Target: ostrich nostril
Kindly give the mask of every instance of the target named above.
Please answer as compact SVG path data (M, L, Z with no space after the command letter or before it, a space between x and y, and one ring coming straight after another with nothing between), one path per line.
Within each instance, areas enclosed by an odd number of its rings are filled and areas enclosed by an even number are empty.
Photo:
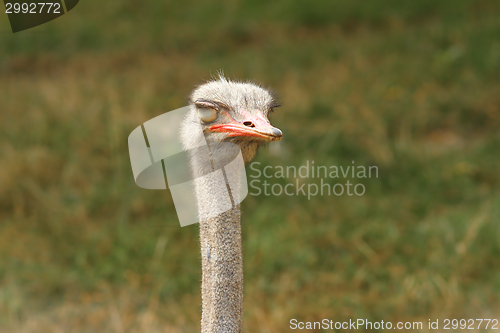
M243 125L250 127L255 127L254 123L251 121L246 121L242 123L245 124Z

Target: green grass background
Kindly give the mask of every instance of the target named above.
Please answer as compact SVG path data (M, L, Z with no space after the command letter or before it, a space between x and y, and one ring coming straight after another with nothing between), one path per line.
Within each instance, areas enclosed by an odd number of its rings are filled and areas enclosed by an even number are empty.
M283 104L270 120L285 133L281 143L261 150L256 160L265 165L303 165L308 159L318 165L378 165L380 177L364 180L366 195L359 197L248 196L243 203L243 248L245 279L244 332L290 332L289 320L312 321L327 318L340 321L361 318L376 321L424 321L449 318L500 318L500 130L500 2L496 0L451 0L251 1L189 1L83 0L70 13L48 24L20 33L10 34L6 13L0 16L0 332L199 332L201 301L197 225L180 228L169 192L144 190L134 184L128 155L127 136L137 125L159 114L184 106L190 89L222 70L231 78L250 79L276 89Z

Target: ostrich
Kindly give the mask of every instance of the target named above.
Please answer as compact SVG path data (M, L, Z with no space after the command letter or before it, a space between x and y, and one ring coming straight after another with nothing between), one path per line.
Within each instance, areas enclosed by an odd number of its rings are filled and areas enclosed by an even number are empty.
M216 149L223 150L228 148L216 144L230 142L236 144L241 150L244 163L251 161L255 155L259 146L265 142L281 140L282 132L271 125L268 119L269 112L278 106L270 92L252 83L235 82L220 76L219 78L199 86L191 94L189 100L190 109L181 126L181 139L185 148L196 146L196 142L205 139L212 155ZM240 208L238 203L231 209L215 216L201 221L199 226L202 263L202 310L201 333L236 333L242 331L243 278L242 247L241 243ZM195 192L197 197L199 214L201 215L201 210L216 206L221 198L215 188L221 185L202 180L195 183ZM191 156L191 171L195 173L206 174L207 170L202 170L210 167L210 163L201 163ZM226 175L226 184L229 189ZM202 131L198 131L201 125Z

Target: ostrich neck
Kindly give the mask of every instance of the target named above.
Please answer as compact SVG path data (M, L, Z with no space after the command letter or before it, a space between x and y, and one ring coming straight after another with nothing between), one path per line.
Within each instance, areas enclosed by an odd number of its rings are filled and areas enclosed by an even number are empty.
M243 282L243 269L239 204L232 209L213 218L200 222L200 234L202 265L202 312L201 333L240 333L242 328Z
M232 164L239 151L239 146L228 144L221 145L217 142L206 138L200 128L194 125L198 120L196 110L193 109L181 126L181 136L184 148L190 155L190 163L193 174L198 210L200 218L200 235L202 266L202 312L201 333L242 333L243 277L243 270L241 237L239 195L239 186L238 181L242 181L240 172L244 172L242 165ZM244 162L255 154L247 154L251 149L245 146L242 150ZM200 151L197 147L204 147Z

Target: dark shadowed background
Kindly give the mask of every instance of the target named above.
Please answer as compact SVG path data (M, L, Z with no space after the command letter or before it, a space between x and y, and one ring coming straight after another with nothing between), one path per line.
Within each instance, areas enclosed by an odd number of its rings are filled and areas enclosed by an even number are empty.
M169 191L142 190L134 184L127 148L127 135L142 122L185 105L189 91L221 70L230 78L249 79L276 90L283 105L270 118L285 133L282 141L261 150L256 160L263 166L300 166L311 160L317 165L377 165L380 177L363 180L367 192L362 196L248 196L242 207L243 248L245 277L244 328L246 332L289 332L292 317L300 321L366 319L374 321L418 321L500 317L500 128L500 1L467 0L232 1L189 1L83 0L71 12L47 24L12 35L6 14L0 13L0 271L0 332L199 332L201 277L197 225L180 228ZM271 178L270 182L285 184L292 180ZM304 183L319 182L315 179L302 179ZM340 180L326 179L332 185Z

